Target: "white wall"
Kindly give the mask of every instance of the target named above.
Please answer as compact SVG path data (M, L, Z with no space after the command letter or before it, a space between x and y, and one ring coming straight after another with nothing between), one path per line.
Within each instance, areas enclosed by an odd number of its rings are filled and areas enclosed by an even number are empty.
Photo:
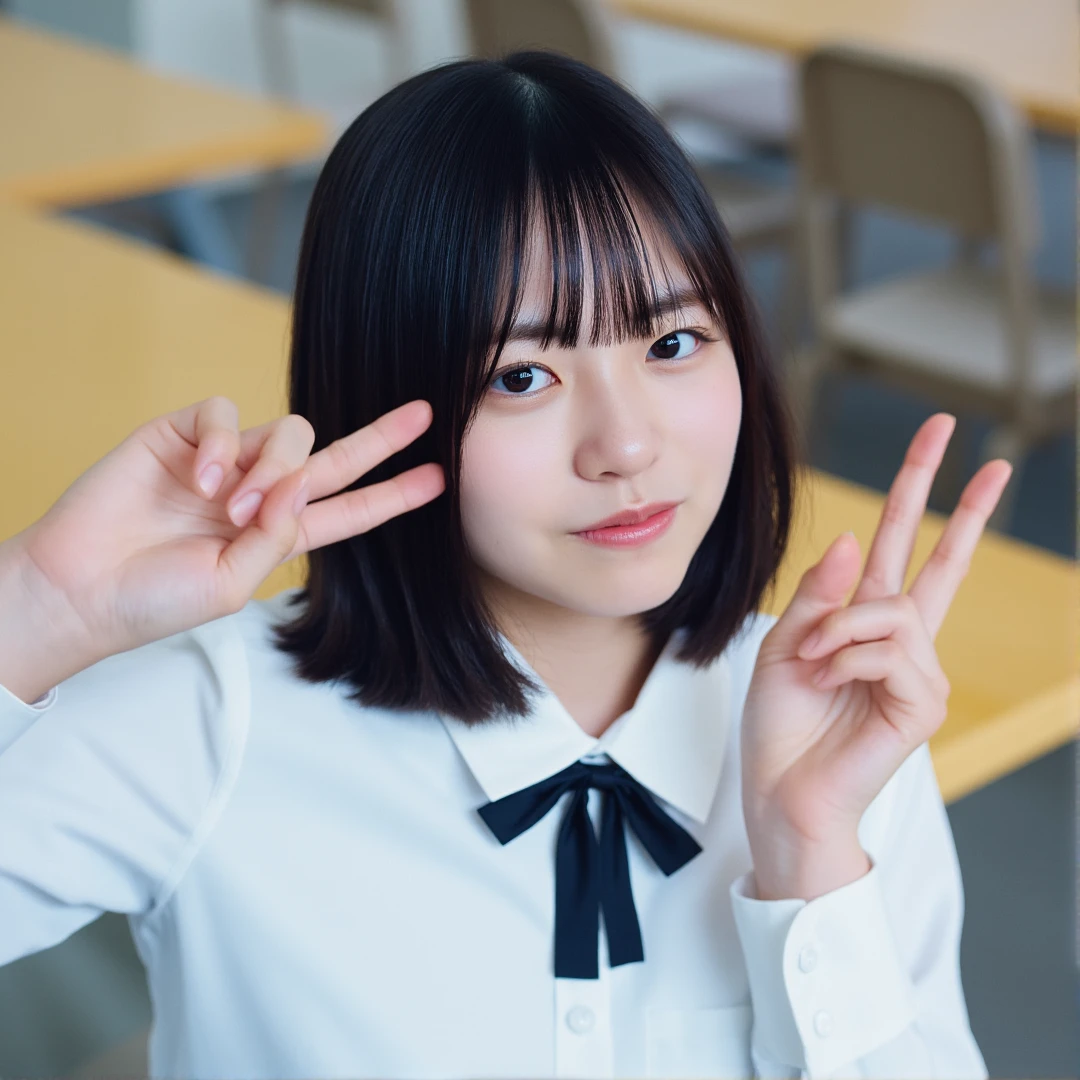
M401 77L467 53L468 44L460 0L399 0L405 31L404 69L396 77L387 65L382 32L374 21L310 4L296 4L288 9L285 21L295 63L300 102L332 113L338 129ZM161 70L193 75L219 84L252 91L267 91L260 69L257 24L262 0L133 0L135 53L145 62ZM723 70L756 68L775 60L767 54L727 42L635 20L615 19L617 56L624 80L646 99L655 102L671 89L703 82Z
M4 14L29 21L58 32L75 36L116 49L127 51L131 49L131 9L136 0L5 0L3 7Z
M262 86L257 64L256 23L262 0L134 0L134 50L147 62L162 69L198 75L217 83L255 90ZM313 4L293 4L285 17L292 36L305 99L317 103L334 101L344 88L380 85L384 76L379 33L373 21ZM670 88L707 78L719 68L755 66L767 59L765 53L660 25L617 18L617 51L628 82L651 101ZM406 29L408 74L467 52L467 39L459 0L398 0Z
M132 51L139 60L158 70L196 78L227 87L259 94L270 93L261 62L259 20L265 9L263 0L6 0L11 13L64 31ZM404 52L399 70L390 66L383 32L377 21L311 3L287 4L282 19L297 82L296 102L327 112L337 134L364 108L399 79L440 62L466 55L468 43L460 0L397 0L404 28ZM623 79L648 101L658 102L670 89L707 82L719 72L761 67L778 59L764 52L659 25L614 17L616 55ZM729 146L713 133L686 125L678 132L693 152L724 154ZM240 173L207 186L225 189L250 182L250 174Z

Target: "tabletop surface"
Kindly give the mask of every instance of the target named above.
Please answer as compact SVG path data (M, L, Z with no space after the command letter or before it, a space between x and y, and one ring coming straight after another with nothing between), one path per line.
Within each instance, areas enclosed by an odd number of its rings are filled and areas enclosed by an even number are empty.
M0 116L0 195L39 205L75 205L141 194L240 168L273 166L313 158L328 148L329 126L319 114L153 72L118 53L30 27L0 15L0 98L6 105Z
M146 420L220 393L238 404L242 429L287 413L286 376L289 304L280 294L208 273L180 259L84 223L56 219L0 202L0 325L5 357L5 393L0 396L0 459L5 465L5 498L0 505L0 540L17 532L41 516L75 478ZM1080 579L1075 562L995 533L985 533L935 643L951 687L948 719L930 743L942 791L948 801L974 790L1075 737L1080 695L1078 655ZM839 533L852 528L867 556L884 499L878 492L811 470L809 487L775 591L765 609L778 614L788 602L800 577ZM910 585L946 521L941 515L927 514L921 526L906 585ZM255 595L261 599L303 582L304 557L276 569Z
M979 74L1001 87L1037 126L1075 137L1080 119L1080 17L1075 0L812 0L609 0L617 12L799 56L826 39L846 37L867 44L953 64Z

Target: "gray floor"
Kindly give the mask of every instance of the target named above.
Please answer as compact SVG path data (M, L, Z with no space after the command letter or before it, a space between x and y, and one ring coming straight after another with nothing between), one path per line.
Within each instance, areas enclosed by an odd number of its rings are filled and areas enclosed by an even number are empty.
M1072 744L949 806L949 814L961 860L967 900L961 963L972 1025L992 1077L1060 1078L1080 1075L1080 1040L1075 941L1077 840L1075 831L1076 749ZM107 914L57 947L0 969L0 1077L61 1075L146 1025L150 1017L143 973L123 917ZM829 396L833 421L813 453L815 466L885 491L918 424L938 408L931 402L883 390L867 380L824 380L820 393ZM1020 477L1014 536L1068 556L1076 554L1076 437L1072 434L1037 450ZM1040 281L1074 287L1076 254L1076 162L1073 144L1044 138L1038 144L1037 173L1046 226L1035 269ZM855 282L862 282L943 259L951 248L947 235L876 213L860 216L852 267ZM295 181L287 192L281 226L263 283L288 291L310 184ZM137 218L148 204L130 204L88 214L163 245L183 249L183 239L150 217ZM772 312L783 264L780 258L762 254L748 261L750 278L764 312ZM251 199L235 194L213 205L235 245L245 244ZM971 475L977 436L987 429L982 417L959 416ZM932 510L952 510L931 500Z

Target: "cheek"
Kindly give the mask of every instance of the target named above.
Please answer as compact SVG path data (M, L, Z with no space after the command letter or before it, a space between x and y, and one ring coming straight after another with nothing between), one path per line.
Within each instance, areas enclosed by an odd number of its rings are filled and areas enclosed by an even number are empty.
M709 366L700 378L678 395L672 406L671 423L676 439L695 461L707 467L711 475L717 475L717 463L730 464L737 443L742 411L741 385L735 360L729 349L725 362ZM726 480L727 470L721 476Z
M461 511L466 538L475 552L489 549L521 529L543 521L544 508L549 505L558 482L558 447L548 431L541 430L541 424L529 423L530 417L511 417L479 418L467 434L463 446L461 488Z

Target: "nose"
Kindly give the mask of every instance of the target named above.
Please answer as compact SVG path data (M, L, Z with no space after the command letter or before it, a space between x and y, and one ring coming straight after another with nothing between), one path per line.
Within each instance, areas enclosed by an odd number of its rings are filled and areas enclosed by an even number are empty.
M581 398L577 408L576 428L579 433L575 450L575 469L583 479L632 478L647 470L656 460L661 445L655 414L656 401L650 393L644 373L628 373L624 364L614 362L599 364L593 372L594 377L582 380L580 386Z

